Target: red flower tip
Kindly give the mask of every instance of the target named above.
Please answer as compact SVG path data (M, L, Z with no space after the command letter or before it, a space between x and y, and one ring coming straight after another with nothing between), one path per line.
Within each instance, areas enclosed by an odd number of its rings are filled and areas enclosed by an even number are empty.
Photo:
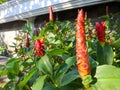
M104 44L105 42L105 23L100 22L96 22L96 27L97 35L99 42Z
M34 45L35 52L35 56L37 56L42 57L44 54L44 39L43 38L39 40L37 39L35 42L35 47Z
M110 7L106 6L106 15L109 15L109 8Z
M114 40L110 39L109 38L108 43L112 43L113 41Z
M46 20L44 20L44 27L46 27Z
M39 36L39 31L37 27L35 31L36 36Z
M78 13L78 17L77 20L78 18L77 23L84 22L84 12L82 8Z
M54 20L52 7L51 5L49 8L49 20L52 21Z
M29 48L30 44L28 36L28 33L26 33L26 48Z

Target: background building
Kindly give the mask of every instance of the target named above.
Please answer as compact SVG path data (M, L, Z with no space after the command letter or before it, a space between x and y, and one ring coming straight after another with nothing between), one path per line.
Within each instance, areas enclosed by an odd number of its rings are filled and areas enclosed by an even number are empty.
M82 8L87 12L88 16L88 18L92 18L93 22L96 21L97 17L101 16L106 14L105 10L106 6L109 6L109 12L112 13L116 13L120 11L120 1L118 0L12 0L8 2L1 5L0 6L0 45L5 45L9 48L7 49L12 49L8 46L11 45L15 41L14 38L15 36L19 35L19 30L23 30L25 29L24 25L26 24L24 23L30 23L30 26L31 24L33 31L35 27L41 28L43 25L44 20L48 21L48 7L52 5L54 13L56 20L61 20L59 21L65 20L69 20L73 21L76 19L77 15L78 9Z

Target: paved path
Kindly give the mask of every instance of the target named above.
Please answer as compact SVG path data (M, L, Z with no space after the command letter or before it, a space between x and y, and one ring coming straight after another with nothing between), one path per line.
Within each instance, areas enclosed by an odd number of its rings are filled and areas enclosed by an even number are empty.
M6 63L9 58L10 57L0 56L0 64L3 65Z

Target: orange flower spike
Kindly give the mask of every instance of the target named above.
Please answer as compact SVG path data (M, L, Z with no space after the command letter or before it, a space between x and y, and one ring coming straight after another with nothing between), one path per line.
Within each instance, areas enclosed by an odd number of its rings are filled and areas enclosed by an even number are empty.
M51 5L49 8L49 20L52 21L54 20L52 7Z
M96 22L96 26L97 36L99 41L102 46L104 46L105 40L105 22Z
M28 33L26 33L26 48L29 48L30 44L29 40Z
M85 30L84 21L85 23L84 16L84 12L82 8L78 13L77 21L76 26L76 57L77 61L78 71L82 79L84 79L85 76L90 75L90 64L88 55L87 50L86 43Z

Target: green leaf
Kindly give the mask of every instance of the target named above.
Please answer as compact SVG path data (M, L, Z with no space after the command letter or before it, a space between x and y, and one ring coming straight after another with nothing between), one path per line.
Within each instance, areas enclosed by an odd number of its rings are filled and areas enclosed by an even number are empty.
M114 67L116 66L108 65L101 65L103 66L98 66L97 68L95 77L97 78L97 82L92 86L92 88L94 87L96 88L92 90L120 90L120 68Z
M95 60L91 57L89 57L90 61L90 65L91 69L98 67L97 66L97 64Z
M61 55L66 51L62 49L53 49L47 52L47 53L52 56L53 55L63 56Z
M0 90L4 90L5 89L0 87Z
M120 48L120 38L118 39L112 43L111 42L111 46L116 48Z
M52 66L47 55L45 55L38 61L37 66L37 68L44 73L51 75L52 75L52 69L53 71Z
M114 54L111 46L108 45L110 44L104 44L106 45L102 46L98 43L97 50L97 59L100 65L105 64L110 64L110 66L113 62L113 60Z
M51 83L46 83L44 86L43 90L56 90L56 87ZM58 89L57 88L57 90L58 90Z
M73 69L73 70L64 75L64 77L63 77L61 82L61 86L64 86L70 83L74 80L80 77L79 76L77 69Z
M70 57L64 61L66 62L58 68L55 73L56 73L55 78L57 81L59 85L60 86L61 86L62 80L65 74L68 70L68 68L69 70L71 66L75 64L76 60L76 57L74 56L72 57ZM68 75L69 75L69 74L68 73Z
M0 65L0 76L3 76L7 74L8 70L7 71L4 65Z
M43 75L45 76L40 76L35 82L33 85L33 86L32 90L39 90L37 89L42 90L45 80L47 76L48 75Z
M13 74L18 74L19 70L19 66L18 62L21 60L17 58L11 58L11 60L10 58L6 64L6 67L8 71L9 72Z
M110 47L107 43L104 47L104 55L106 63L110 65L113 63L114 54L112 48L113 47Z
M43 90L81 90L83 89L79 89L79 88L74 86L68 85L62 87L58 87L58 88L53 85L54 84L48 83L46 85L45 83Z
M37 71L37 68L33 68L28 74L28 75L25 76L23 81L20 82L20 90L23 90L23 88L25 85L30 79Z
M61 64L60 71L59 72L63 71L61 72L66 72L71 66L75 64L76 60L76 56L72 56L74 57L70 57L66 59L64 64L62 66Z

